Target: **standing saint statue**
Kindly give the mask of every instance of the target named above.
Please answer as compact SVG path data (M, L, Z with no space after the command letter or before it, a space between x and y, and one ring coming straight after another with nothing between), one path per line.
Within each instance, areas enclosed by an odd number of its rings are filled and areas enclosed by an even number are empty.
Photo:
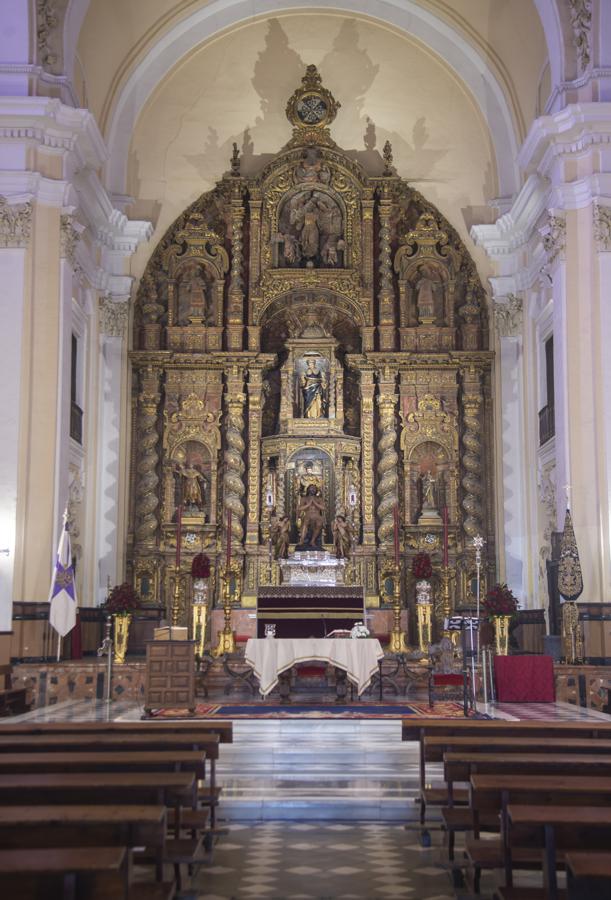
M315 359L310 357L307 360L305 373L301 376L301 386L303 398L303 416L306 418L321 418L325 415L326 387L326 377L324 372L320 370Z
M272 543L274 550L274 557L276 560L281 559L287 559L290 541L290 520L288 516L284 515L277 519L275 529L272 533Z
M435 490L436 480L429 469L422 476L422 503L423 509L436 510L437 506L435 494Z
M195 507L201 510L204 506L204 498L201 485L205 484L205 479L201 473L195 467L188 465L179 465L177 471L183 479L182 490L182 494L183 504L187 507Z
M322 532L325 520L325 506L323 498L318 495L315 485L310 485L307 489L305 495L301 497L297 511L297 520L300 531L300 544L310 547L320 547L322 543Z
M417 294L417 308L420 319L435 319L435 289L437 283L434 270L429 266L423 264L418 267L418 272L420 277L415 286Z
M353 537L352 527L350 522L343 513L339 513L333 521L332 530L333 530L335 554L338 559L350 559L352 551Z

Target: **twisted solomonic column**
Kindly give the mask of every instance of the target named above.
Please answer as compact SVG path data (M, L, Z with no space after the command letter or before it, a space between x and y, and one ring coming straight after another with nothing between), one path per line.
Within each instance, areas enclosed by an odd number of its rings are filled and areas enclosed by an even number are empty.
M138 449L136 495L136 540L139 545L149 546L154 544L159 524L159 519L157 510L159 505L158 490L159 479L157 469L159 461L157 420L160 397L159 390L159 371L149 366L140 372L141 388L138 398L137 441Z
M245 397L243 393L232 393L226 400L227 407L226 428L226 447L224 457L225 468L223 483L224 508L231 511L231 525L232 543L236 548L241 547L244 533L243 524L245 509L243 499L246 491L244 481L245 464L243 459L245 448L245 443L243 438L244 424L243 409Z
M394 509L398 502L398 455L395 448L396 441L395 400L393 396L385 395L378 396L380 438L378 443L379 459L377 470L378 478L377 492L378 496L378 537L380 544L392 543L394 535Z
M469 370L463 377L463 431L462 442L464 450L461 461L463 470L462 485L464 491L462 506L466 515L463 521L463 529L468 539L482 533L482 511L481 496L483 492L482 481L482 456L480 412L482 401L479 373Z

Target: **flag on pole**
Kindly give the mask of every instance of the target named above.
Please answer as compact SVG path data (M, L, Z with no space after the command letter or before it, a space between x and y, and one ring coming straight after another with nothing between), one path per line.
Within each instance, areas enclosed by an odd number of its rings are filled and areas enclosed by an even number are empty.
M49 622L61 638L72 630L76 623L77 604L70 538L67 521L67 513L64 513L64 520L62 533L60 538L55 568L53 576L49 598L50 605Z
M561 543L558 579L558 590L566 601L576 601L583 591L583 581L578 550L569 507L566 511L564 529Z

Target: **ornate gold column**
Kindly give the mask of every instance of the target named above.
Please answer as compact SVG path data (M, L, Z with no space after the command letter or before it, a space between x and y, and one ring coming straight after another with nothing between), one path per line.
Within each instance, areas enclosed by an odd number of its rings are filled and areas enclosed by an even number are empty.
M136 543L140 549L155 547L156 537L159 525L157 488L159 480L157 473L159 458L158 445L159 437L157 429L158 407L160 401L159 384L160 374L159 370L149 365L140 370L140 391L138 397L137 440L138 457L137 466L136 499Z
M246 491L244 483L245 465L243 459L245 445L243 437L244 427L243 409L245 400L243 389L244 381L244 369L238 366L234 366L226 371L226 447L224 457L225 470L223 480L223 506L225 511L231 509L232 552L243 554L242 544L244 533L243 524L245 511L243 499ZM226 533L222 538L226 540Z
M233 183L231 204L232 252L228 306L227 345L228 350L241 350L243 341L243 306L244 302L243 267L243 229L244 207L242 201L243 183L239 178Z
M379 238L379 274L380 278L379 303L379 325L378 329L380 346L380 350L393 350L395 344L394 293L392 276L390 220L392 208L392 201L390 197L389 185L383 183L380 187L379 216L380 221Z
M397 436L396 429L396 407L397 399L395 391L396 374L387 369L380 373L379 384L379 394L377 399L379 414L379 432L380 436L378 444L379 458L377 471L378 479L377 491L378 495L377 515L378 519L378 539L381 546L386 547L392 545L394 534L393 510L398 504L398 455L395 448Z
M259 295L260 267L261 267L260 246L262 203L261 191L257 188L251 188L249 199L249 233L250 237L249 258L249 292L250 304L248 330L248 349L256 351L260 350L260 326L253 325L253 311L254 301Z
M483 400L481 371L471 365L461 370L462 389L463 431L462 441L463 451L461 460L462 468L462 485L464 492L462 504L465 515L463 522L463 530L466 536L471 539L478 534L483 534L481 497L483 490L482 483L481 408Z
M363 545L375 545L374 485L374 375L373 368L366 368L360 369L361 414L362 456L361 460L362 472L362 499Z
M259 542L259 524L260 520L259 501L261 493L260 462L261 419L262 407L262 370L251 367L249 371L249 378L247 387L249 404L248 409L248 425L249 445L248 468L248 503L246 544L258 546Z

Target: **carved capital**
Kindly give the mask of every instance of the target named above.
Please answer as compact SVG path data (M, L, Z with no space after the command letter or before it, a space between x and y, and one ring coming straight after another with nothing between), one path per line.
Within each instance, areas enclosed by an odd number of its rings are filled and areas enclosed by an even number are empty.
M591 60L591 33L592 11L592 0L568 0L569 10L573 35L573 44L575 48L581 74L588 68Z
M611 208L603 206L595 205L593 213L594 217L594 233L597 249L602 252L611 251Z
M523 300L519 297L513 294L508 294L506 301L502 302L497 301L493 301L494 317L495 326L500 337L508 337L517 336L521 330L523 311Z
M32 202L10 205L5 197L0 196L0 248L11 248L24 247L28 244L31 234L32 210Z
M77 244L80 239L80 230L75 226L74 217L68 214L63 214L60 219L60 255L69 261L73 269L77 268L75 256Z
M115 337L124 338L127 331L129 312L129 300L115 300L109 296L99 298L99 315L100 331L109 337Z
M548 259L548 264L552 264L558 256L564 257L566 246L566 222L564 218L550 214L547 225L541 231L543 242L543 246Z
M37 0L36 4L37 12L37 43L40 61L43 67L50 69L58 63L58 56L54 48L54 32L59 23L59 18L52 0Z

